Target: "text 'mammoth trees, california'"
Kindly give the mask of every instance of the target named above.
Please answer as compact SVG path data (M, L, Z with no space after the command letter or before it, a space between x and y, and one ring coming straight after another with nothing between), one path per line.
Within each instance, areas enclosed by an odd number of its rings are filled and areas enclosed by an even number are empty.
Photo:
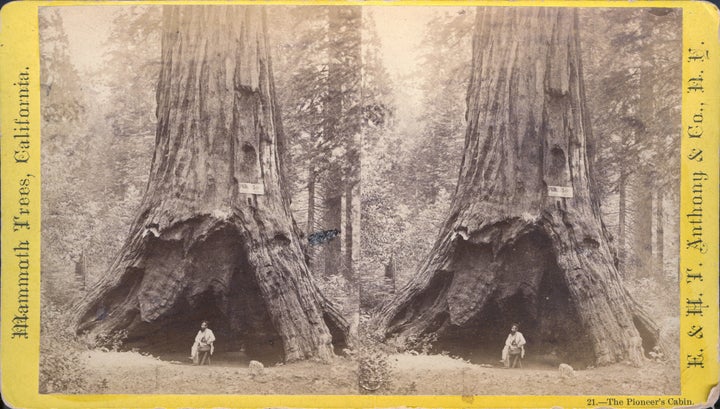
M383 336L420 337L435 332L443 349L498 354L512 321L520 322L534 354L553 353L572 363L601 365L620 361L641 362L645 350L661 343L657 327L625 291L601 216L592 178L592 139L585 102L580 55L577 13L571 8L478 8L473 39L473 64L467 98L467 126L463 159L450 211L429 256L402 292L382 309L375 324Z
M147 190L127 240L107 274L74 310L76 332L105 333L126 329L129 341L150 345L175 340L185 348L194 335L202 318L211 320L215 331L223 336L222 346L239 339L249 353L269 347L276 355L290 361L312 357L329 358L334 347L345 343L347 324L314 283L307 266L295 224L290 213L281 160L284 143L275 96L263 6L165 6L163 12L162 63L157 95L158 122L155 149Z

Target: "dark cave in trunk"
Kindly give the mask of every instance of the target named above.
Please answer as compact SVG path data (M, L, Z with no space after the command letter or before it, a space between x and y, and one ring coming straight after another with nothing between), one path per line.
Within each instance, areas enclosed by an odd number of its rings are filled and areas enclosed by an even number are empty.
M520 329L528 343L526 347L528 361L536 363L540 361L547 364L550 358L576 366L583 367L593 363L587 353L593 349L586 329L579 324L580 320L566 283L557 264L548 238L538 231L532 231L520 237L511 245L500 251L494 262L501 270L495 282L484 307L461 326L448 323L449 314L443 314L445 320L438 328L438 339L433 347L436 352L447 351L454 355L461 355L472 361L491 363L497 362L512 323L519 323ZM460 294L451 292L471 285L465 278L471 279L472 275L479 273L478 264L489 255L489 247L463 241L459 243L456 255L458 269L445 295L451 298L473 297L471 294Z
M532 361L555 359L582 367L594 363L588 352L592 350L592 344L586 329L581 325L577 307L573 302L568 287L556 262L548 237L536 230L517 237L516 241L501 250L493 260L490 247L463 241L459 242L455 251L453 273L447 272L438 275L390 323L388 334L401 334L410 328L413 317L426 323L422 334L437 333L437 341L432 345L435 352L446 351L453 355L459 355L476 362L492 363L498 360L511 324L518 322L527 341L528 358ZM488 289L488 295L481 308L460 324L452 322L450 311L466 313L460 310L481 304L476 280L489 267L496 270L496 277Z
M256 279L252 274L245 250L238 244L243 241L231 225L220 228L192 247L183 258L177 255L182 251L182 242L174 240L166 241L151 237L147 243L148 254L143 262L151 269L137 269L133 276L143 275L142 281L132 284L129 288L145 287L161 278L155 276L176 269L182 264L188 268L185 278L187 287L178 295L172 307L163 313L163 320L143 321L138 311L133 315L131 310L128 318L130 322L125 328L129 334L124 346L161 354L189 351L202 320L207 320L217 338L216 347L217 352L244 350L250 358L256 357L275 362L282 361L283 353L282 339L274 327ZM164 306L172 297L173 285L152 291L135 293L139 300L146 300L149 306L159 297L163 299L159 305ZM104 306L116 304L117 300L111 296L100 303L101 309L105 310ZM335 335L340 339L342 334L336 330Z

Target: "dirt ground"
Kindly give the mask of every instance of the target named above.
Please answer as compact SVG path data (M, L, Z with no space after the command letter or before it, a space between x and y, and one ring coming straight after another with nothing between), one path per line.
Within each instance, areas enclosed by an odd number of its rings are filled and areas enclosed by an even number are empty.
M626 394L647 395L679 393L679 370L666 363L649 362L641 368L620 364L605 367L574 371L572 376L562 377L557 367L527 365L523 368L507 369L499 367L486 367L441 355L415 356L405 354L393 356L396 362L397 383L401 392L410 388L410 394L496 395L584 395L607 394L621 395Z
M248 360L238 356L217 354L212 366L193 366L187 357L167 358L162 359L134 352L114 352L88 351L82 354L86 367L86 375L97 387L99 393L262 394L358 394L357 379L357 362L348 358L339 357L329 364L317 362L304 362L266 367L261 374L253 375L248 367ZM382 394L519 395L554 395L627 394L644 395L671 394L679 392L679 370L668 363L648 362L642 369L620 364L606 367L575 371L572 376L562 377L556 367L527 365L522 369L507 369L477 365L450 356L397 354L388 357L392 367L390 384L381 390Z

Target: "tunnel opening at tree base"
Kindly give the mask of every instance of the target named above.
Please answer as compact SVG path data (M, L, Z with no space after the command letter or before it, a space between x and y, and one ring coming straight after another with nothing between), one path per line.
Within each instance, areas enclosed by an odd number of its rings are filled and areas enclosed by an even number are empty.
M458 311L460 325L454 324L447 313L439 315L445 321L435 328L437 339L432 347L433 353L446 353L452 356L458 356L478 364L500 365L501 353L513 323L517 323L526 341L525 354L522 365L532 367L556 367L561 363L566 363L580 369L594 364L595 359L593 345L570 294L563 272L557 264L551 242L547 235L538 229L533 229L510 242L493 257L489 246L465 241L458 242L454 254L454 274L445 296L448 311ZM478 302L479 294L484 291L488 293L484 302ZM479 306L470 310L463 305L474 305Z
M136 349L162 358L189 362L190 351L202 321L207 321L216 338L214 356L220 359L232 356L242 360L255 359L267 364L284 362L284 350L281 336L275 328L268 311L268 301L264 299L253 268L249 263L243 239L232 224L209 231L206 238L188 245L179 240L150 239L144 250L145 257L142 264L146 269L133 273L136 278L134 289L126 287L127 297L143 298L146 308L152 309L174 297L167 295L174 289L181 292L174 301L174 305L149 322L141 321L139 310L129 313L134 316L128 326L118 322L117 329L125 327L129 332L122 348L127 350ZM168 279L168 271L183 269L181 289ZM122 303L119 298L114 297L110 301ZM190 248L185 255L181 253L183 248Z
M255 360L268 364L283 362L284 353L282 341L269 319L261 323L256 320L250 321L242 315L234 319L218 307L217 301L225 296L207 291L196 297L192 305L184 300L175 312L155 322L140 324L130 333L124 349L136 348L142 352L146 352L161 359L178 360L182 362L190 362L189 358L192 345L203 321L207 321L215 336L213 361L225 361L240 364Z

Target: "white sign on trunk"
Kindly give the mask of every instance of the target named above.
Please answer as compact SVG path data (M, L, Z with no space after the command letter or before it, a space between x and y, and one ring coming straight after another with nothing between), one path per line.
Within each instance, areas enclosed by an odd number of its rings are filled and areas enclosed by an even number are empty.
M558 186L548 186L548 196L553 197L558 197L571 198L574 196L572 187Z
M238 183L239 192L241 193L259 195L264 195L265 191L264 190L264 186L261 182L260 184L256 183Z

